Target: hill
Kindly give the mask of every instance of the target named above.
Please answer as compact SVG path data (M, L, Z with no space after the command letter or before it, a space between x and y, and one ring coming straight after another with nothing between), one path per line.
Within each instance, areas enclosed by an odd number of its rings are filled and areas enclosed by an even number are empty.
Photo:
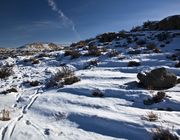
M164 20L158 21L151 21L143 22L145 23L141 26L138 26L133 28L132 31L138 31L153 30L180 30L180 15L175 15L162 19Z
M35 44L31 45L15 50L19 54L13 55L10 50L7 54L8 58L2 58L0 61L0 123L0 139L5 140L14 140L18 139L29 140L97 140L145 140L159 139L162 140L178 140L180 136L180 52L179 43L180 45L180 30L170 30L166 31L154 30L133 31L129 32L125 31L105 33L92 38L75 43L68 47L64 47L59 50L45 51L38 51L48 48L49 50L49 45ZM24 49L28 49L28 54L20 51Z

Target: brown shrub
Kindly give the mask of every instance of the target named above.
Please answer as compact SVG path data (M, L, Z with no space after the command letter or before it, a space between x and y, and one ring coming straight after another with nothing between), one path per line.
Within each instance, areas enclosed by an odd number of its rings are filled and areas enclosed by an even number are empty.
M100 56L101 54L100 48L99 50L97 47L98 46L89 46L88 53L89 56Z
M61 67L61 71L60 69L55 75L53 75L47 83L46 86L47 88L54 87L63 87L65 85L70 85L76 82L80 81L80 79L79 78L75 76L74 71L72 71L69 67L65 66Z
M180 68L180 61L176 63L175 66L176 68Z
M161 50L158 48L156 48L152 51L155 53L161 53Z
M146 41L144 40L138 40L137 39L136 44L141 46L146 44Z
M133 51L129 51L128 54L140 54L141 52L141 50L131 50Z
M0 67L0 79L4 79L10 76L14 73L13 71L13 67L3 66L4 67Z
M170 34L167 32L161 32L163 33L159 33L159 34L155 36L157 37L158 41L164 41L170 38Z
M87 63L84 68L85 69L87 69L91 67L92 66L97 66L98 64L98 60L92 60L88 62Z
M95 38L100 39L98 40L102 43L107 42L111 42L115 39L117 38L117 34L115 33L105 33L103 34L98 36Z
M33 58L32 60L31 58L31 63L34 64L39 64L41 62L37 59Z
M122 60L126 58L125 56L121 55L119 55L118 58L118 60Z
M25 59L24 61L25 63L29 63L30 62L32 64L39 64L41 62L37 59L35 58L31 58L29 59Z
M147 105L152 105L152 104L161 102L166 96L166 93L164 92L159 92L151 98L149 98L146 100L144 100L144 104Z
M129 67L131 67L140 66L140 62L133 61L129 61L128 66Z
M157 127L155 131L153 131L153 140L179 140L179 139L175 134L171 133L169 129L158 128Z
M63 84L66 85L71 85L75 83L80 81L80 78L79 78L75 76L70 76L72 77L68 77L64 78Z
M0 94L4 94L5 95L12 92L18 92L16 88L12 88L8 89L4 91L0 92Z
M10 111L8 110L3 109L0 113L1 114L2 114L0 118L1 121L9 121L11 119L10 116Z
M158 120L158 115L151 111L151 112L148 113L142 118L148 121L154 121Z
M146 49L153 50L157 48L155 44L153 43L148 44L146 47L148 48Z
M173 54L169 56L166 57L169 59L175 61L178 59L178 55L177 54Z
M111 50L108 54L109 57L114 57L120 54L119 53L119 52L115 50Z
M92 92L92 95L95 97L104 97L104 95L102 91L98 89L94 89Z
M33 87L39 86L40 84L40 82L36 80L37 81L28 81L29 85Z
M51 57L51 55L47 53L45 53L45 52L40 54L36 57L38 58L47 57Z
M71 59L79 58L81 55L78 51L72 50L66 50L64 55L67 56L71 56Z

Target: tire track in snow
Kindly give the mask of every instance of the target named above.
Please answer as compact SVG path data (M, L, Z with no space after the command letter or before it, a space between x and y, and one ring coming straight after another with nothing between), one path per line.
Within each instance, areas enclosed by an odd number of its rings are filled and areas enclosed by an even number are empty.
M23 107L21 114L21 115L16 118L12 120L4 127L0 129L0 140L6 140L4 139L10 140L12 136L15 129L16 125L23 117L31 107L38 97L38 96L44 92L43 89L43 87L39 88L35 91L35 92L30 99L29 103ZM45 135L42 134L42 132L40 132L44 139ZM42 90L41 92L39 91Z

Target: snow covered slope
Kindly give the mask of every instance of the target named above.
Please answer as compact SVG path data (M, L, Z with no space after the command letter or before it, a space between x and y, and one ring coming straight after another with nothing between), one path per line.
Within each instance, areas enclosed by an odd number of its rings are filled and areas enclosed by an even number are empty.
M179 62L180 38L180 31L161 32L160 31L141 32L121 33L101 36L72 45L69 50L56 51L46 54L41 53L31 56L21 56L14 58L10 58L0 61L0 65L13 65L14 74L6 79L1 79L0 84L0 111L4 109L10 111L10 120L6 121L0 121L0 139L3 140L95 140L117 140L121 139L138 140L151 140L153 136L152 132L157 128L168 128L175 135L180 136L180 83L169 89L163 90L167 95L161 102L150 105L145 105L143 101L151 97L156 94L159 90L147 89L138 86L137 81L137 73L142 71L154 69L160 67L164 67L176 74L180 79L180 69L174 65ZM45 86L52 74L57 72L63 65L67 65L75 70L75 75L82 80L71 85L66 85L61 88L46 88ZM153 121L148 121L148 115L153 112L158 117ZM129 61L135 61L140 63L140 66L128 67ZM99 98L92 95L93 91L100 91L104 96ZM38 81L39 84L33 86L26 81ZM3 92L12 88L17 89L17 92ZM95 46L91 51L89 46ZM154 43L155 48L152 49L152 43Z

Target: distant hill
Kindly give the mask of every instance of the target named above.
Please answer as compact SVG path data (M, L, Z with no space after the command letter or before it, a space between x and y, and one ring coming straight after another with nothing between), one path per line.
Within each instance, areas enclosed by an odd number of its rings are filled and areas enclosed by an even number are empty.
M33 50L37 51L46 50L58 50L62 48L62 47L63 46L52 43L39 42L37 43L33 43L27 44L18 48L18 49L25 50Z

